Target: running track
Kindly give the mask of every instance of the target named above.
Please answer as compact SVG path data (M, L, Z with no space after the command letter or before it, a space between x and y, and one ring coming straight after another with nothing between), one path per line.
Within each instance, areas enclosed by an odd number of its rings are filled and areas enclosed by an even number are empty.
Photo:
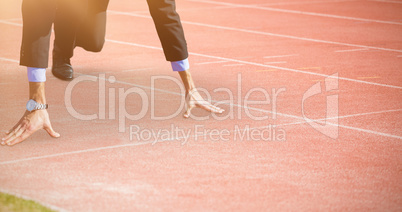
M401 211L402 111L402 0L288 0L284 1L262 0L176 0L185 30L190 53L191 70L197 85L209 91L215 104L219 104L226 110L221 121L209 115L209 120L184 119L179 115L166 120L151 120L151 107L155 108L154 115L160 116L172 114L179 108L182 98L179 87L171 80L161 79L152 84L152 76L158 76L178 78L165 61L145 1L113 0L109 7L106 43L103 52L96 54L77 49L73 59L76 75L92 80L77 84L72 90L71 103L75 110L82 114L98 114L98 119L90 121L76 119L69 112L65 97L69 84L55 79L48 70L47 97L53 126L63 137L53 140L42 130L24 142L13 147L0 147L0 191L32 199L60 211L157 211L161 210L202 211L208 210L221 211L233 210L250 211L345 211ZM24 67L18 66L21 31L20 0L5 0L0 3L0 112L1 116L0 129L2 133L12 127L23 113L28 88ZM127 120L123 127L127 131L119 134L119 89L140 88L153 104L148 106L144 117L136 121ZM142 130L170 130L172 126L191 132L187 142L182 138L130 139L130 125L136 125ZM252 129L258 132L269 129L269 125L285 132L286 141L254 141L250 138L239 139L236 130ZM128 95L125 103L128 113L135 114L140 112L142 100L139 95ZM316 120L316 124L327 125L337 138L333 139L316 130L306 121L305 117ZM244 105L247 92L256 88L260 89L248 96L249 100L266 100L262 90L268 91L271 103ZM326 116L327 100L330 96L338 98L336 115ZM306 92L318 82L322 92L303 101ZM211 129L230 132L224 139L217 139ZM231 103L217 103L231 98L227 92L214 92L219 87L233 92ZM106 96L99 96L99 83L105 83ZM285 89L277 96L276 103L272 102L273 90ZM115 94L115 104L109 104L110 92ZM195 134L197 124L208 130ZM103 114L99 106L104 97L106 106ZM249 114L259 117L268 116L265 120L254 120ZM197 109L194 115L203 116L208 114ZM114 84L106 80L115 78ZM326 85L334 89L326 91Z

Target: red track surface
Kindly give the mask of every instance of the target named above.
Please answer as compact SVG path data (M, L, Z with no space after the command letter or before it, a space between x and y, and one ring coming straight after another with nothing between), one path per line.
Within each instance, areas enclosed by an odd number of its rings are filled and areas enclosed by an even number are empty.
M114 0L110 3L105 49L97 55L77 49L73 61L77 77L84 75L115 77L118 82L106 84L106 92L116 88L116 105L110 109L116 113L116 119L85 121L76 119L67 111L64 96L68 83L57 80L48 71L47 94L53 126L63 137L52 140L43 130L17 146L0 148L0 191L20 195L60 210L75 211L191 210L294 211L353 210L402 211L402 150L402 74L402 1L390 0L367 1L307 0L286 1L260 0L225 0L205 2L194 0L178 0L177 5L186 33L190 53L191 71L198 85L210 91L214 100L228 100L229 96L224 92L212 92L217 88L227 88L234 92L233 100L236 105L251 88L264 88L272 97L272 89L287 88L277 98L277 119L272 118L272 105L251 105L253 114L257 116L270 115L269 119L257 122L246 115L244 107L223 105L227 112L234 112L234 119L215 120L211 115L209 120L182 119L181 115L164 121L151 120L150 106L145 117L137 121L126 120L126 133L118 133L118 88L140 87L149 96L154 88L156 115L173 114L181 104L180 89L171 81L159 81L152 87L151 76L177 76L164 59L145 1ZM21 26L20 1L3 0L0 4L0 112L1 116L0 129L4 132L14 125L22 114L27 100L26 68L18 66ZM324 83L325 76L338 73L338 91L330 93L339 96L339 116L326 118L326 93L312 97L303 103L306 116L334 124L339 120L339 136L335 141L314 129L302 118L302 99L307 90L318 82ZM102 79L94 78L97 82L82 82L75 87L72 94L72 106L82 114L98 113L98 84ZM148 130L170 130L172 124L184 130L193 130L188 142L169 139L150 140L130 140L129 126L135 125ZM286 132L286 141L257 141L236 139L235 126L244 129L247 125L260 131L270 124ZM213 141L208 133L196 139L194 131L196 125L203 125L205 129L231 130L228 141ZM138 95L131 95L126 100L127 111L134 114L141 110L141 100ZM261 92L255 92L249 99L265 100ZM108 100L106 106L106 119L109 114ZM207 113L197 110L199 116ZM242 93L237 92L240 85Z

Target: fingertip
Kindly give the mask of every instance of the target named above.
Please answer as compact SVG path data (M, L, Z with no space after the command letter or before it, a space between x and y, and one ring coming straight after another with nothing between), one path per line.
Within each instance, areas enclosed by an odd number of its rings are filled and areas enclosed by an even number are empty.
M56 132L52 131L54 132L49 132L49 135L54 138L59 138L60 136L60 134Z
M11 141L7 143L7 146L12 146L17 143L18 143L17 140L13 140L15 141Z
M48 133L51 137L57 138L60 137L60 134L54 131L52 127L50 126L51 127L46 127L44 128Z
M215 113L222 114L225 110L220 108L216 108L212 111Z
M188 110L184 113L183 117L184 115L184 118L189 118L191 113L191 112L192 111Z

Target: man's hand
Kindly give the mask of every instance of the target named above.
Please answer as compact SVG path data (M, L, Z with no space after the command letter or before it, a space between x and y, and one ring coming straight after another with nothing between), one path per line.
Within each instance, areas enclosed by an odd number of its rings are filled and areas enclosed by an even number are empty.
M186 110L184 114L184 118L189 118L191 114L191 110L196 107L202 108L203 109L209 112L218 113L222 113L225 111L224 110L211 104L210 102L204 100L197 90L194 84L194 82L190 73L189 70L178 72L181 78L186 91L185 98L186 96Z
M31 112L27 111L19 121L11 130L7 132L5 137L1 139L1 145L6 145L10 146L14 145L23 141L35 132L41 129L43 129L47 131L49 135L56 138L61 136L60 134L54 131L51 125L49 117L47 110L36 110Z
M209 102L203 99L202 97L196 89L194 89L186 93L186 110L184 114L185 119L186 118L189 118L191 114L191 110L196 107L202 108L203 109L209 112L216 113L223 113L224 111L224 109L222 109L213 105Z

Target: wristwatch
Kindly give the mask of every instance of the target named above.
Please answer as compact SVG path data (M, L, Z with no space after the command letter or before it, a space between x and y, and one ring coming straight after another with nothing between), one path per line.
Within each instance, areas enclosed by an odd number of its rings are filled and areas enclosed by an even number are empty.
M35 100L31 99L27 102L26 107L26 109L30 112L34 110L37 110L48 109L48 104L41 104L36 102Z

